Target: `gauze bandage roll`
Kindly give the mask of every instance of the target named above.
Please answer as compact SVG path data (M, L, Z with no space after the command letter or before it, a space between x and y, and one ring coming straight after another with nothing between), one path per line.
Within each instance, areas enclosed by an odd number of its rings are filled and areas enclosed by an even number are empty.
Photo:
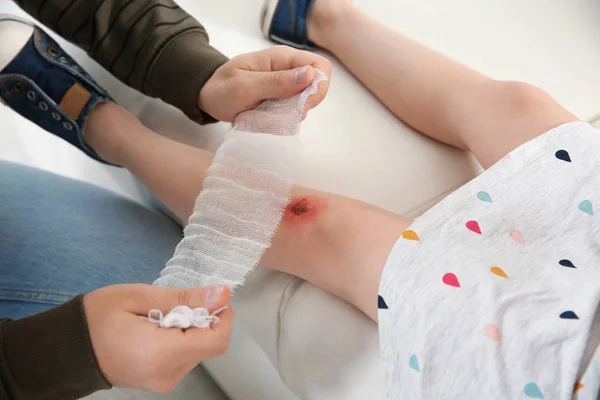
M163 287L187 288L211 285L226 285L232 289L243 284L248 273L254 269L269 246L289 200L298 165L298 142L295 136L299 131L306 102L309 96L317 92L318 83L327 78L321 71L315 70L316 74L313 83L299 95L292 98L265 101L255 109L241 113L236 119L231 130L218 150L206 175L201 193L196 201L194 210L184 231L184 237L175 250L174 255L154 284Z

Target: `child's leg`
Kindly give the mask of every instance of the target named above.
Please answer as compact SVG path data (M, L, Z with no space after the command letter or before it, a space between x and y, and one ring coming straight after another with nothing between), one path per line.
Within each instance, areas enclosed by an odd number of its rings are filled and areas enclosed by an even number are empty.
M471 150L482 164L486 168L523 143L562 123L578 119L541 90L525 83L496 81L422 45L370 18L355 8L349 0L316 0L309 20L308 33L310 39L336 56L399 118L420 132L445 143Z
M293 199L273 240L272 246L263 257L262 265L301 277L344 299L375 319L377 314L377 298L380 276L387 257L395 241L411 221L367 204L340 196L298 187L293 190ZM187 220L202 186L204 175L212 160L213 154L164 138L146 128L133 116L113 103L105 103L96 107L89 116L85 135L86 141L107 161L127 167L135 175L170 209L182 220Z

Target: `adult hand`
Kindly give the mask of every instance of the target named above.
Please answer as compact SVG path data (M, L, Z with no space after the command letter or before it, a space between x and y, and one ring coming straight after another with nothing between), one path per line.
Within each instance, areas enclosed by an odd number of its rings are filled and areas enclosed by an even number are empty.
M106 379L114 386L149 390L162 393L170 392L188 373L202 361L223 354L227 349L232 326L232 310L228 309L219 314L220 322L209 329L203 330L195 328L184 330L173 328L165 329L148 321L147 316L150 309L160 309L165 315L176 305L186 305L191 308L202 307L207 308L211 313L227 304L230 296L229 289L221 287L210 287L198 289L169 289L139 284L133 285L116 285L99 289L84 297L84 306L93 347L100 368Z
M315 75L314 69L319 69L327 75L328 80L320 83L318 89L318 93L309 97L305 109L305 117L307 111L319 104L326 96L329 86L329 80L331 73L331 63L326 59L313 53L294 49L287 46L277 46L264 50L245 54L235 57L220 67L206 83L199 93L198 106L211 116L221 121L232 122L239 113L254 108L266 99L290 97L300 93L311 84Z

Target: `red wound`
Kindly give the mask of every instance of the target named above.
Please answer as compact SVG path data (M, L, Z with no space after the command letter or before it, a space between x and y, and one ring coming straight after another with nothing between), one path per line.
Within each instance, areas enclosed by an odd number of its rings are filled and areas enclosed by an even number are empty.
M319 198L315 196L303 196L301 197L294 197L288 204L284 213L283 221L290 223L306 223L315 219L321 211L324 206L324 202Z

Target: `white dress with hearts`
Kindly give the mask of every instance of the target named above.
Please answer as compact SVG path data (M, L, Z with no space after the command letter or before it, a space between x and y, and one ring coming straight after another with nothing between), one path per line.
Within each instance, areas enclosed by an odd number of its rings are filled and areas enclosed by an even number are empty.
M397 241L386 263L380 286L379 315L381 350L386 369L388 399L599 399L600 357L597 350L600 339L600 214L600 171L600 132L585 122L572 122L560 126L521 146L478 177L449 196L417 220Z

